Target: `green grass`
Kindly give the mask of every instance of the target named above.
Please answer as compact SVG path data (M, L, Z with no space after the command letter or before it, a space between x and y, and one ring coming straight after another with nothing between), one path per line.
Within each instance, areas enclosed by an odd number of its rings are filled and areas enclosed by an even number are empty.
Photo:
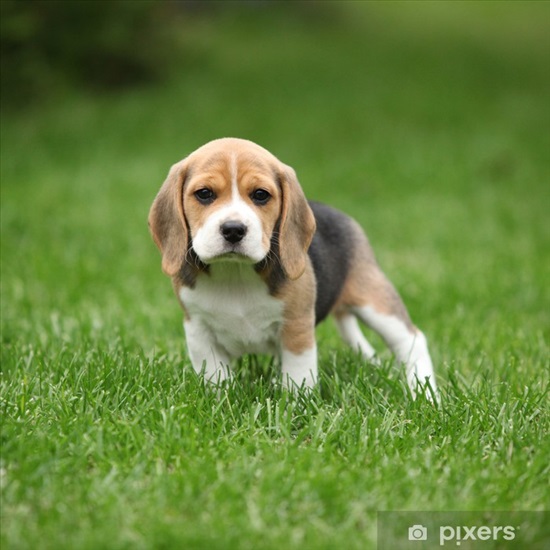
M319 18L317 9L234 9L181 21L182 59L165 84L112 95L73 93L2 116L1 203L2 257L2 459L2 548L100 549L147 548L374 548L377 510L543 510L549 503L550 421L548 408L550 308L548 284L550 140L548 4L398 4L353 4ZM308 196L333 204L357 218L367 230L383 267L401 292L413 318L429 338L442 396L440 407L409 399L403 376L377 338L368 336L382 353L382 369L364 364L342 346L330 321L319 328L321 386L312 396L288 396L271 383L277 368L264 358L241 361L235 381L215 395L194 375L185 353L180 312L146 227L147 211L170 165L207 140L227 135L253 139L294 167Z

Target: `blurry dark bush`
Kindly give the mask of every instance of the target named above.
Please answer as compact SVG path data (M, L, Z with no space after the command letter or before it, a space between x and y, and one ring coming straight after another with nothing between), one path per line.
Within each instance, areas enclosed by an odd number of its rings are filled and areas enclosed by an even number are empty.
M161 76L177 32L172 17L181 8L181 4L164 0L124 0L120 1L60 0L0 0L1 74L2 102L11 104L37 98L66 85L92 87L98 89L114 89L154 80Z

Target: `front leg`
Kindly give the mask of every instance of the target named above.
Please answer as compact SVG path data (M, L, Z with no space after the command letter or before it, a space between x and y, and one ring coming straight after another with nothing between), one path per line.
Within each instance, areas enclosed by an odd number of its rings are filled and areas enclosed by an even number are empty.
M310 315L303 319L296 319L292 321L287 321L283 328L281 357L282 361L282 379L283 387L290 389L304 385L307 388L313 388L317 382L318 375L317 358L317 349L315 339L314 318Z
M199 374L203 374L207 381L217 384L230 377L230 368L229 370L230 359L228 355L214 340L209 330L198 322L185 319L184 324L188 353L195 371Z

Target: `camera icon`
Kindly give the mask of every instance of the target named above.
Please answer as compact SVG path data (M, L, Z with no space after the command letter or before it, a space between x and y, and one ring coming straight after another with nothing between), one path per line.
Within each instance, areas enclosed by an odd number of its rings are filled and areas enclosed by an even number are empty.
M427 528L421 525L414 525L408 528L408 541L423 541L427 540Z

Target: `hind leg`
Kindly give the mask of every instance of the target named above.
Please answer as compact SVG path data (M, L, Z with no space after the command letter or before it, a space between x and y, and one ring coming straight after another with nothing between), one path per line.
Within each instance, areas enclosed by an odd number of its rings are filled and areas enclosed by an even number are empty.
M433 391L437 391L433 367L427 344L427 340L422 332L393 311L385 313L379 311L372 305L355 306L353 310L364 323L376 332L380 334L397 359L405 365L408 384L415 395L420 383L423 387L428 381Z
M408 383L412 392L416 395L419 383L423 386L428 382L433 390L437 392L433 367L425 336L411 321L405 306L396 290L378 266L368 240L357 224L354 229L354 252L349 273L341 295L334 309L340 331L345 341L357 348L369 359L375 352L363 336L357 323L352 317L355 316L380 335L399 361L405 365Z
M375 356L376 353L374 349L365 337L359 325L357 318L354 314L345 311L341 312L335 313L335 320L340 334L343 340L354 350L360 352L363 357L368 360L372 360Z

